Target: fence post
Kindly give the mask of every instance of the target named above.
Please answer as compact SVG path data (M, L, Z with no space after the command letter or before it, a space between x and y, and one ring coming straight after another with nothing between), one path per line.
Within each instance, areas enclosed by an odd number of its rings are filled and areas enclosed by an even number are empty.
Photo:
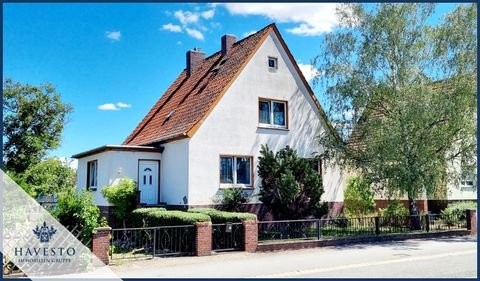
M466 210L467 220L467 229L470 230L470 234L474 236L477 232L477 210L475 209L468 209Z
M96 257L100 260L106 265L110 264L109 263L109 256L110 238L110 234L112 229L109 227L98 227L95 232L93 236L92 246L92 250Z
M317 219L316 223L317 229L317 240L320 240L321 232L320 228L321 224L320 223L320 219Z
M212 226L211 222L196 222L195 225L196 230L195 233L195 255L198 256L206 256L211 255L212 247Z
M255 220L248 220L242 222L243 227L244 245L244 251L249 252L251 253L256 251L257 246L258 242L258 222Z
M375 218L375 232L377 236L380 235L380 218L381 217L377 216Z
M429 232L430 228L430 217L427 213L425 216L425 224L426 224L425 226L426 232Z
M155 257L156 245L156 236L157 228L154 228L153 231L153 246L152 253L153 257Z

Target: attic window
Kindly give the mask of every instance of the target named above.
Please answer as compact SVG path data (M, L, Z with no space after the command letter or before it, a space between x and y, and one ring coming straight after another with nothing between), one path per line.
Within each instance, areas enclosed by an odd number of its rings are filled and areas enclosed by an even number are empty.
M173 110L169 112L165 119L166 122L172 115L173 117L173 115L175 112L175 110Z
M268 57L268 65L269 69L274 70L278 69L278 59L274 57Z

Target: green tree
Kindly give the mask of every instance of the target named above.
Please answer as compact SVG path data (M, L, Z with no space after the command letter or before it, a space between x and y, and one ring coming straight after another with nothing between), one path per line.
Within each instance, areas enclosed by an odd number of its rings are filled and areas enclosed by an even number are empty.
M120 220L122 221L125 228L126 223L125 221L130 214L136 207L136 196L137 192L136 183L132 180L128 178L122 178L117 185L107 186L102 189L102 193L109 203L115 206L113 210L114 215Z
M65 125L67 116L72 110L71 105L62 102L60 95L51 84L36 86L14 82L10 79L4 80L3 95L3 132L4 142L3 147L5 168L16 173L21 173L31 166L39 162L46 154L48 150L57 148L60 143L62 131Z
M93 199L91 194L89 192L85 191L79 194L72 190L71 190L60 193L57 207L51 214L64 226L70 229L76 228L77 229L82 230L82 237L83 241L87 241L91 239L94 231L100 224L100 209L92 203Z
M373 211L375 207L374 194L369 181L365 178L361 176L350 177L347 181L347 187L344 193L344 206L345 212L347 216L357 217L365 215Z
M67 166L57 159L52 158L40 162L30 167L21 175L22 181L28 186L27 191L31 196L35 197L38 195L49 195L58 194L59 192L69 190L69 189L74 190L75 188L76 175L74 170Z
M264 203L266 207L272 210L275 216L288 219L303 218L313 215L318 216L326 213L326 204L322 204L320 200L324 191L321 178L317 171L313 169L311 163L306 159L298 157L296 151L288 147L282 149L275 154L266 145L262 145L258 165L258 173L262 180L260 190L260 200Z
M320 54L315 60L315 64L322 75L315 83L326 91L330 103L329 116L346 142L339 142L326 134L320 135L320 140L326 147L325 157L332 157L363 174L375 185L387 189L388 193L400 193L408 196L410 215L417 215L416 199L423 193L431 194L444 183L445 179L452 176L445 168L452 162L461 159L475 159L476 151L476 91L477 69L476 4L458 6L436 25L428 24L435 6L431 4L415 4L381 3L371 9L359 4L342 5L337 11L342 27L326 35Z

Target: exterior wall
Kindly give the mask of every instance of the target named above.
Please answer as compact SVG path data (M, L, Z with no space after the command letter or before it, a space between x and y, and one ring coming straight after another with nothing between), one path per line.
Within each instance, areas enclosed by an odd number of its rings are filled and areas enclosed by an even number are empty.
M257 172L258 157L261 145L266 144L275 152L288 145L295 149L301 157L311 158L322 149L315 138L326 129L326 125L318 112L317 108L297 74L275 35L271 33L221 99L190 140L189 151L189 205L196 205L212 204L214 197L221 195L219 176L219 155L246 155L253 156L254 176L254 189L247 192L257 194L260 182ZM269 99L286 100L288 104L288 130L258 128L258 103L260 97ZM324 166L324 184L326 191L323 199L329 201L343 200L344 176L338 167ZM274 73L268 69L267 61L269 56L278 57L278 68ZM251 203L259 202L255 196Z
M460 184L460 180L459 176L461 175L461 164L458 159L449 165L449 172L459 177L453 177L447 184L447 200L477 200L477 185L472 188L461 188Z
M160 180L161 189L160 194L161 201L171 205L184 205L188 204L189 168L188 160L189 162L189 145L190 139L185 139L169 143L161 145L165 148L162 154L162 158Z
M87 161L98 160L97 190L91 192L94 198L94 204L101 206L108 206L110 205L102 195L101 191L103 187L116 184L118 183L120 179L127 177L132 179L137 182L138 180L138 160L161 160L161 153L128 151L107 151L104 152L78 159L77 180L77 191L85 190L87 175ZM160 173L160 177L162 177L162 173ZM162 161L160 164L162 168Z

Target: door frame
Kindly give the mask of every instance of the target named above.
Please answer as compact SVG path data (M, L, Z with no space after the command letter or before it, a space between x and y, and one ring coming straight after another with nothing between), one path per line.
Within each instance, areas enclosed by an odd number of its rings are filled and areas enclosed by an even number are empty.
M140 180L139 182L140 172L140 161L145 161L158 162L158 176L157 174L158 179L157 196L157 204L161 203L160 202L160 170L161 160L157 159L138 159L137 164L137 190L140 191L139 186ZM140 203L141 205L141 202Z

